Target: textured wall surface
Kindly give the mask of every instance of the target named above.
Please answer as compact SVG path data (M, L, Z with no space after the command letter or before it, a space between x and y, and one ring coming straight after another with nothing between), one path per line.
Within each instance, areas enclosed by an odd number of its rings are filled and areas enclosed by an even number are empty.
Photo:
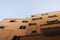
M21 18L6 18L0 22L0 40L60 40L60 11L56 11L54 12L50 12L46 13L38 14L31 15L31 17Z

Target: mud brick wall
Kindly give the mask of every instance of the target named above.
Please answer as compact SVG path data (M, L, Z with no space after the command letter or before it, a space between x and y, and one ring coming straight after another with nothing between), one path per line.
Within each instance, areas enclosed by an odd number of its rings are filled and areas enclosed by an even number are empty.
M51 12L39 14L32 15L31 17L21 18L6 18L0 22L0 40L60 40L60 11L55 11L57 12Z

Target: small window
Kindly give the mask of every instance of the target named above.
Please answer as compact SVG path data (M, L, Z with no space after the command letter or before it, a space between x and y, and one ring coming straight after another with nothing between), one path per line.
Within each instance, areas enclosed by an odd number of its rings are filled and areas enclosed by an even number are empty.
M32 18L32 20L37 20L37 18Z
M43 24L39 26L42 26L54 24L59 24L60 22L58 19L54 19L56 20L48 21L47 20L47 24Z
M41 16L40 19L43 19Z
M47 21L47 24L55 24L60 22L60 21L56 19L56 20L51 21Z
M42 16L47 15L49 14L47 13L43 14L41 14Z
M38 18L32 18L32 20L36 20L43 19L42 17Z
M20 36L14 36L12 40L20 40Z
M15 20L10 20L10 22L15 22Z
M30 17L35 17L33 15Z
M49 18L56 17L58 16L56 15L52 15L54 16L48 16Z
M28 21L26 20L21 21L24 23L28 23Z
M32 33L37 33L37 31L35 30L33 30Z
M0 26L0 29L3 29L4 27L5 26Z
M29 23L29 26L36 25L38 24L36 23Z
M19 30L20 29L26 29L26 26L20 26Z

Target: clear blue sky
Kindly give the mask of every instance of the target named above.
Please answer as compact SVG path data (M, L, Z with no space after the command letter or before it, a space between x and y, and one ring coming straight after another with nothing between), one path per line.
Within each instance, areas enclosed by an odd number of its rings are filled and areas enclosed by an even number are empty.
M48 12L53 11L60 10L60 0L0 0L0 20L5 19L3 18L16 17L27 17L33 14L37 14L35 13L39 14L37 13Z

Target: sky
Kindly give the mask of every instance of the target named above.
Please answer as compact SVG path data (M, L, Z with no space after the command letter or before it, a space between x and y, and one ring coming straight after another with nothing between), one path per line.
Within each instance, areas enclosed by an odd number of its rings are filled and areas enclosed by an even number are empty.
M56 11L60 10L60 0L0 0L0 20L4 19L5 18L22 18L29 17L33 14L43 13L48 12Z

